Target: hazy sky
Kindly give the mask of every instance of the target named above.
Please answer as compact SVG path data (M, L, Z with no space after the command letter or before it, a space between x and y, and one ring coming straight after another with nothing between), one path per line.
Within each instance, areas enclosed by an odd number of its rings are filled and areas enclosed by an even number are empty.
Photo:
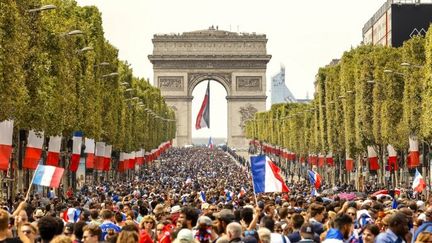
M196 30L205 29L212 25L219 26L219 29L243 32L255 32L268 35L267 52L273 56L267 67L267 92L270 88L270 77L279 71L281 63L286 66L286 84L296 98L305 98L306 94L313 95L313 84L318 68L327 64L334 58L338 58L347 50L358 45L362 39L362 27L385 1L381 0L329 0L325 1L257 0L220 0L216 1L206 0L78 0L79 5L96 5L102 13L105 36L111 43L119 49L120 59L126 60L131 64L135 76L153 79L152 65L148 60L147 56L152 53L152 38L155 33L178 33ZM212 130L194 131L193 136L208 136L219 137L226 136L226 102L224 98L226 94L222 86L213 81L212 90L211 114L218 114L211 117ZM204 95L206 84L200 83L194 91L193 111L195 115ZM270 93L268 99L270 103Z

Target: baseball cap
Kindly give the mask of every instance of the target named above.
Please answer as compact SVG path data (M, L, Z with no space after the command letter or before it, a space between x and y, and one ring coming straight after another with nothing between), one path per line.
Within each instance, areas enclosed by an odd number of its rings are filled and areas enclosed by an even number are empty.
M225 222L226 223L230 223L235 220L235 216L233 212L231 210L227 209L223 209L219 212L214 214L214 215L216 218L221 220Z
M177 240L181 242L193 242L194 240L193 234L191 230L187 229L181 229L177 235L176 240Z
M211 219L209 217L205 216L201 216L198 218L197 225L204 224L208 226L211 226L213 223Z

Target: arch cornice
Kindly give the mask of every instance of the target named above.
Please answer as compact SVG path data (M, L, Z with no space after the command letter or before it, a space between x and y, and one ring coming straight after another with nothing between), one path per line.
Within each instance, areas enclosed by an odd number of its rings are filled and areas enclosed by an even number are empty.
M192 92L196 86L197 85L201 82L207 80L214 80L218 82L224 87L229 97L232 93L232 73L225 72L207 73L201 72L203 73L188 73L188 85L187 94L188 96L192 96Z

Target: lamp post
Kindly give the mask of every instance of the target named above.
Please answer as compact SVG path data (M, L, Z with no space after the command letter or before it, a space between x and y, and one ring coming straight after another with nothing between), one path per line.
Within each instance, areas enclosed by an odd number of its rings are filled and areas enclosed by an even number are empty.
M51 4L47 5L44 5L38 8L35 8L27 10L27 12L32 13L40 12L50 10L56 9L57 7L55 5Z

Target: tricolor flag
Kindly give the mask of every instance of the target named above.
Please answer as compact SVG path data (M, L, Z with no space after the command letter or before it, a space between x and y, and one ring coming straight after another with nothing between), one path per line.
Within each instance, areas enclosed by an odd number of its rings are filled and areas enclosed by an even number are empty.
M85 151L84 151L86 154L86 168L91 169L95 168L94 167L94 163L95 147L95 143L94 139L85 138Z
M315 189L319 189L321 185L322 178L321 177L317 172L310 170L308 170L308 177L310 182L312 186L314 186Z
M103 170L104 166L105 148L105 143L103 142L96 142L95 158L94 163L94 169L97 170Z
M61 144L62 137L60 136L51 136L49 141L47 158L46 161L46 165L57 166L59 165L59 159Z
M106 145L105 148L104 159L103 166L103 170L105 171L109 171L110 167L111 157L112 149L112 145Z
M214 143L212 138L210 135L208 143L208 148L213 149L214 147Z
M380 167L378 161L378 157L376 152L373 146L367 146L368 156L369 164L369 168L371 171L375 171L380 169Z
M312 188L311 195L313 197L318 197L319 195L319 194L316 189L317 188Z
M39 165L36 169L32 182L32 184L49 187L56 188L58 188L60 184L62 176L63 176L64 169L59 167Z
M206 196L204 191L200 191L199 198L200 201L202 202L206 202Z
M416 169L415 177L413 181L412 189L416 192L420 193L426 188L426 184L422 176L418 170Z
M195 126L196 130L200 129L205 127L210 128L210 113L209 109L210 103L210 82L209 80L205 96L201 106L200 110L196 119L196 123Z
M289 192L289 190L280 174L280 168L273 163L266 155L261 155L257 156L251 156L251 168L254 190L255 194L265 192Z
M238 195L238 199L239 198L243 197L246 193L245 189L243 188L245 187L241 187L240 191Z
M128 169L132 169L131 170L135 169L135 165L136 161L135 152L131 152L130 154L129 152L128 158L129 160L128 165Z
M232 192L226 189L225 190L226 201L228 202L232 201Z
M388 154L388 165L389 165L391 170L398 170L397 152L396 151L392 145L388 144L387 148Z
M6 121L0 122L0 170L7 170L9 166L9 161L11 156L12 150L13 127L14 121L12 120L8 120Z
M414 168L418 166L419 166L419 156L418 141L416 137L409 137L409 149L408 162L407 164L408 168Z
M35 170L37 167L41 158L43 144L44 144L44 134L42 131L38 136L34 130L30 130L29 133L28 139L23 167L23 168L28 169Z
M73 142L72 147L72 153L70 161L70 171L75 172L77 171L79 165L81 153L82 141L83 133L80 131L75 131L73 134L73 139L72 137Z
M143 165L144 163L144 149L139 149L141 150L136 151L136 161L137 165Z

